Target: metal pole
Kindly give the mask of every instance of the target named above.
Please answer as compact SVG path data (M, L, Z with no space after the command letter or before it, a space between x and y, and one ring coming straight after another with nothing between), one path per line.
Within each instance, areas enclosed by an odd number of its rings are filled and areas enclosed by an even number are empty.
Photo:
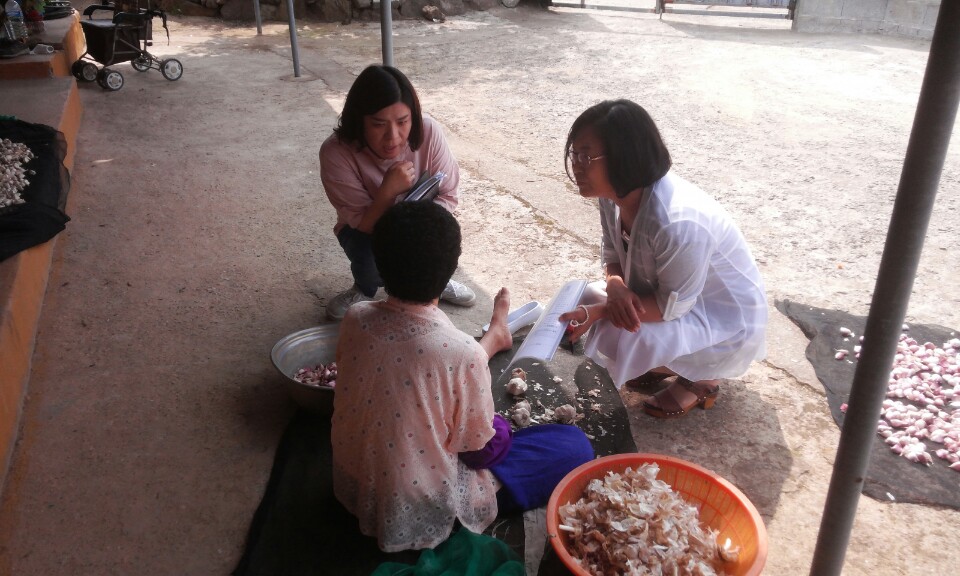
M289 29L294 70L294 76L298 78L301 76L299 58L299 53L296 29L293 0L287 0L286 2L288 11Z
M259 0L253 0L253 4L255 17L257 28L257 34L262 36L262 24L260 8Z
M381 27L382 49L383 65L390 66L394 66L392 38L392 0L380 0L381 12Z
M870 310L865 328L861 355L856 369L810 572L812 576L840 575L866 471L892 364L931 214L960 99L960 2L944 0L940 6L922 86Z

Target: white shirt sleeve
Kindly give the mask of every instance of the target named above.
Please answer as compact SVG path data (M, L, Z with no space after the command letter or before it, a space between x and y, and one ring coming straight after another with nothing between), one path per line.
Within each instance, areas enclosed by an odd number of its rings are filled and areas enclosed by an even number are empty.
M671 224L660 230L654 240L655 259L657 268L658 288L656 294L657 302L661 309L664 321L673 320L682 316L691 310L702 293L709 269L710 259L716 248L712 235L695 221L683 220Z

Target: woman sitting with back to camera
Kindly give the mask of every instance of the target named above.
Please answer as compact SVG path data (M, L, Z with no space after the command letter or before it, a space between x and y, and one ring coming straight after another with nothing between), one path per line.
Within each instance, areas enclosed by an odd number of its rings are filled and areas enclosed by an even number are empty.
M567 169L583 197L598 198L602 230L601 259L606 281L591 284L577 308L560 316L574 325L571 340L586 334L585 353L607 369L616 385L646 386L676 375L668 385L643 403L646 413L661 418L681 417L694 407L711 408L719 393L720 379L742 376L752 361L764 358L767 308L762 279L744 237L728 213L715 200L671 171L672 159L653 120L643 108L630 100L603 101L582 113L572 124L565 147Z
M403 73L391 66L371 65L362 71L349 90L336 129L322 144L319 153L321 179L325 192L337 215L334 233L349 260L354 283L351 288L331 299L326 308L327 316L335 320L341 319L349 306L356 302L373 300L382 283L370 247L370 234L374 225L387 208L399 201L425 171L429 174L446 173L434 202L452 212L458 205L459 168L445 139L442 128L435 120L422 114L419 99L411 83ZM463 306L472 306L476 295L466 286L451 279L447 284L441 297L444 301Z
M372 250L387 293L386 301L360 302L349 308L341 324L336 355L338 375L332 420L333 474L334 492L339 502L358 519L362 533L377 538L379 547L386 552L436 547L450 535L456 522L477 534L485 530L500 512L527 510L545 505L554 486L572 469L594 457L590 442L578 427L558 424L532 426L513 433L508 422L495 412L488 358L513 346L507 320L510 293L503 287L495 297L490 328L479 341L459 330L436 304L456 266L461 250L460 228L452 214L431 202L404 202L390 207L373 227Z

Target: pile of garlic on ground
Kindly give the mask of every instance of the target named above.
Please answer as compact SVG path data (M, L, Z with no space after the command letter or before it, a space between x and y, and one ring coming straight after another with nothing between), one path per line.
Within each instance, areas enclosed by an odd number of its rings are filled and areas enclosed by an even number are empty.
M26 177L34 172L24 169L25 164L35 157L25 144L17 143L5 138L0 138L0 208L6 207L23 203L21 193L29 183Z
M649 462L633 470L629 467L621 474L610 472L602 479L591 480L582 498L576 502L560 506L561 530L568 533L568 550L588 572L597 576L664 574L704 576L723 573L721 567L725 561L736 561L739 550L729 547L729 539L723 548L716 543L717 532L700 525L698 509L687 502L666 483L657 479L659 465Z
M892 451L914 462L930 465L934 460L927 448L926 441L943 446L934 450L936 456L948 462L951 469L960 471L960 364L960 339L954 338L939 347L929 342L921 344L906 334L901 334L878 426L878 431ZM848 339L855 336L848 328L840 328L841 335ZM846 350L837 350L836 358L841 361L850 353ZM855 358L859 358L860 345L853 348ZM846 411L845 403L840 409Z
M539 419L533 416L533 405L524 397L530 386L527 381L527 373L521 368L514 368L511 373L511 378L505 386L506 390L513 398L515 402L511 410L510 418L517 427L522 428L535 424L554 421L563 424L574 424L584 417L573 405L566 404L553 409L545 407L537 400L537 405L544 409L544 414ZM558 377L554 377L554 382L558 384L563 380ZM590 392L599 395L599 390Z

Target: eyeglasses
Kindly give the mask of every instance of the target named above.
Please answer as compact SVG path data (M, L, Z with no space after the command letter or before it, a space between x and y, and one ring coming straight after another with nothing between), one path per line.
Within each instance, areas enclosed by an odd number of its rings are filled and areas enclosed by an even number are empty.
M572 150L568 152L568 158L571 164L579 165L585 167L589 166L592 161L605 158L605 155L599 155L591 157L584 153L577 153Z

